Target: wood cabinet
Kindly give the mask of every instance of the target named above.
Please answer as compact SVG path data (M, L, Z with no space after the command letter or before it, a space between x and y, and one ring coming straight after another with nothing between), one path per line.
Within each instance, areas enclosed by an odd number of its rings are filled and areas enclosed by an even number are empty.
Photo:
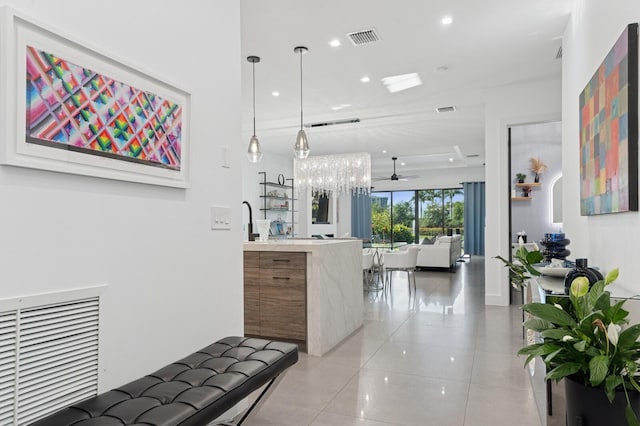
M302 343L306 342L307 317L306 312L306 253L294 252L270 252L244 251L244 308L245 334L255 336L293 341Z

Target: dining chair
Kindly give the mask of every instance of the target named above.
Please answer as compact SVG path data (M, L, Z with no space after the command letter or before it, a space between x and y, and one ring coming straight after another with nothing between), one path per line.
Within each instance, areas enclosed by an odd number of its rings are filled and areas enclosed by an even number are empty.
M364 289L366 290L370 289L373 285L373 273L374 253L367 249L363 249L362 264Z
M414 292L416 289L415 272L419 247L415 246L411 246L406 249L394 252L385 253L383 257L384 259L384 271L385 279L384 284L385 292L387 289L391 290L392 276L394 271L402 271L407 272L407 276L409 287L409 291L411 294L411 281L413 276L413 282Z

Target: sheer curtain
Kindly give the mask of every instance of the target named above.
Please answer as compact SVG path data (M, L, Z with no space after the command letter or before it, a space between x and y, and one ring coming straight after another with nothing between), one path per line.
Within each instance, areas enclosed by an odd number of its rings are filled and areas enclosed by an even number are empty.
M367 194L358 194L352 195L351 202L351 236L354 237L370 240L371 238L371 197Z
M465 201L464 206L464 253L474 255L484 255L485 204L485 182L465 182L463 185Z

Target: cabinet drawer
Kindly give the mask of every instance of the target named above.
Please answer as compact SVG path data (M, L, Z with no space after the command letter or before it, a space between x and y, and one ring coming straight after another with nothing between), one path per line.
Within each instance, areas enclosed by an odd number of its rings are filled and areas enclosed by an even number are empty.
M244 268L259 268L260 264L260 252L254 251L244 251Z
M296 269L306 269L306 253L288 252L260 252L260 268Z
M259 278L261 286L266 286L282 288L285 291L290 288L295 288L306 291L305 270L269 268L261 268Z

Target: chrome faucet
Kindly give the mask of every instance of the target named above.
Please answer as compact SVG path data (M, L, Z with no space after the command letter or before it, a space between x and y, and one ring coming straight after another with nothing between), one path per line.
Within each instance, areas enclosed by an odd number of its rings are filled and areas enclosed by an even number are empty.
M247 201L243 201L242 203L247 205L249 212L248 234L248 241L255 241L255 236L253 232L252 208L249 202Z

